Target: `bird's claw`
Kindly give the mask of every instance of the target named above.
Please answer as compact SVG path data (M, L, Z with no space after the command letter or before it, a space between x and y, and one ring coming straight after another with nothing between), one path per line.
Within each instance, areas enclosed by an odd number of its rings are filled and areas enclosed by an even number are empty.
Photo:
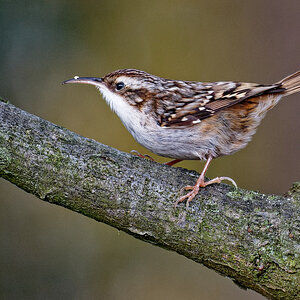
M184 190L191 190L190 192L185 195L181 197L174 203L174 207L176 208L178 204L182 202L186 199L186 206L188 209L190 203L198 193L200 188L203 187L205 187L212 184L219 183L220 183L225 180L230 181L237 190L237 185L235 181L232 178L228 177L217 177L206 182L204 180L203 176L200 176L195 185L196 186L187 186L183 187L180 191L180 193L181 195Z
M137 151L135 150L131 150L130 153L131 153L138 156L138 157L151 160L151 161L155 161L151 156L146 154L144 155L143 155Z

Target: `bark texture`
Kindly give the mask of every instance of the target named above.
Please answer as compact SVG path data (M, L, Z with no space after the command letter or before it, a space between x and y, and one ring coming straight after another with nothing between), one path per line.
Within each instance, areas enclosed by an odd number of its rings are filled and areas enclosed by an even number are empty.
M196 172L167 166L124 153L72 132L26 112L10 104L0 101L0 176L41 199L67 208L122 230L142 240L179 253L216 271L225 276L229 277L242 287L252 289L271 299L300 299L300 183L295 184L286 196L266 195L256 192L239 189L223 184L210 186L202 190L187 210L183 203L174 209L173 204L179 195L178 191L184 186L193 184L198 176Z

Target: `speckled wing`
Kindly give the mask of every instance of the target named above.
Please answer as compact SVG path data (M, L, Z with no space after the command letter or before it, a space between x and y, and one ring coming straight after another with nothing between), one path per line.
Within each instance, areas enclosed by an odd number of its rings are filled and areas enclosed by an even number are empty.
M281 87L281 84L267 85L261 85L252 83L230 82L217 82L213 83L191 83L190 90L185 86L181 87L178 83L177 90L173 89L172 94L177 96L171 101L166 97L163 105L164 107L160 116L160 125L163 127L182 128L191 126L200 123L202 120L212 116L221 110L232 106L246 99L264 94L281 92L285 89ZM190 94L185 93L188 89Z

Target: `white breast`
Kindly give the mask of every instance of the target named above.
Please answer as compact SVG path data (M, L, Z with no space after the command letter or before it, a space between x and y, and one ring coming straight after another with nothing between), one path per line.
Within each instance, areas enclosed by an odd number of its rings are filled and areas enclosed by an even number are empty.
M131 134L139 141L136 135L137 130L139 133L143 128L143 122L141 113L137 109L137 108L132 106L125 101L121 96L112 92L108 89L104 87L97 87L110 107L118 116L121 120L124 125Z

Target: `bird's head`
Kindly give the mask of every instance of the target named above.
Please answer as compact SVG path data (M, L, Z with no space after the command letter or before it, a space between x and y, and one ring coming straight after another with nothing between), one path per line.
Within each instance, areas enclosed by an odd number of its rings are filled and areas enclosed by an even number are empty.
M118 113L119 108L125 105L132 106L138 108L142 106L147 100L153 98L153 95L158 92L160 78L149 74L143 71L132 69L123 69L112 72L101 78L95 77L83 77L75 76L74 78L64 81L63 84L73 83L77 83L94 85L101 93L112 109Z

